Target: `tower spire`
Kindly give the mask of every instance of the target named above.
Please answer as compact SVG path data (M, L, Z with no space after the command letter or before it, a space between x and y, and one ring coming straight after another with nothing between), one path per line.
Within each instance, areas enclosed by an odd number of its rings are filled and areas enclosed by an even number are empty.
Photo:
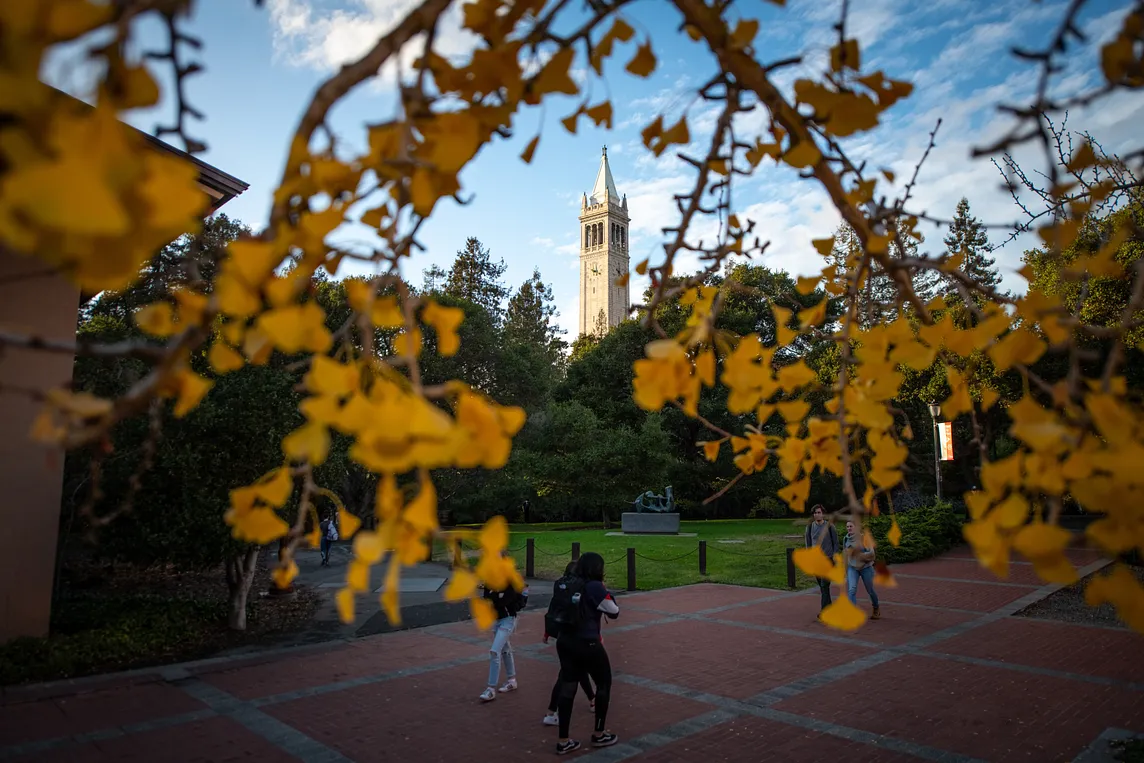
M603 204L606 190L608 196L618 201L620 197L609 164L605 145L602 151L601 163L593 189L589 197L589 204Z

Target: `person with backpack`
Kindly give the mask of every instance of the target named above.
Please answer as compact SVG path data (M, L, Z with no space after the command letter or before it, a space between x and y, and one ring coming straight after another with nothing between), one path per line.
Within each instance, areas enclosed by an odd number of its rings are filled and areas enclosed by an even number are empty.
M329 557L333 542L337 541L339 537L337 526L334 515L328 515L320 524L321 538L320 543L320 547L322 559L321 566L329 566Z
M561 587L567 585L568 578L575 577L577 562L570 562L567 566L562 577L554 583L553 598L545 617L543 643L547 644L551 638L559 636L560 625L554 618L555 612L553 604L556 600ZM555 726L559 725L558 705L560 692L562 684L558 674L552 690L547 714L543 718L543 725ZM589 675L583 674L579 684L588 698L590 709L594 712L596 694L592 687Z
M484 590L484 598L490 600L496 610L497 620L493 628L493 640L490 650L490 663L487 687L478 698L483 702L488 702L496 699L498 693L507 693L518 689L514 660L510 638L516 627L518 613L527 605L528 587L518 592L510 583L505 589L497 591ZM502 660L506 676L506 682L497 689Z
M558 598L553 625L558 628L557 651L560 663L560 691L558 701L559 736L556 752L562 755L580 749L581 743L569 737L572 710L578 686L585 675L591 676L596 688L595 724L591 742L594 747L604 747L616 744L618 738L606 725L612 679L612 673L609 658L600 640L602 614L613 620L619 616L618 604L604 585L605 563L599 553L589 552L580 557L575 575L554 593L554 600Z
M821 504L814 506L812 510L813 521L807 525L805 533L805 547L819 546L827 558L832 560L840 550L836 529L833 523L825 521L824 508ZM820 612L817 619L822 620L821 612L831 605L832 601L830 589L831 583L829 579L816 577L816 581L820 589Z
M855 526L854 520L848 520L846 524L847 533L843 542L844 556L847 561L846 580L848 597L851 603L856 605L858 581L861 579L868 595L872 606L871 620L880 619L879 599L873 585L875 552L873 548L866 547Z

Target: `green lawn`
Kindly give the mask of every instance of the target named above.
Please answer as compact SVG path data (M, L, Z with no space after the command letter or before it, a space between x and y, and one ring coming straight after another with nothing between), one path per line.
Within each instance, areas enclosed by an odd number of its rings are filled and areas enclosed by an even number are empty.
M572 543L579 542L581 553L595 551L606 559L608 584L617 589L626 588L626 548L636 549L636 585L639 590L649 590L699 582L712 582L775 588L787 588L785 548L802 546L802 527L787 520L682 521L680 533L697 533L693 536L608 536L608 531L595 527L551 525L511 525L510 548L519 568L524 571L526 538L535 538L535 576L542 579L557 579L570 559ZM698 547L700 539L707 542L707 576L699 573ZM798 571L796 581L799 588L811 585L814 581ZM445 560L444 548L435 551L435 559Z

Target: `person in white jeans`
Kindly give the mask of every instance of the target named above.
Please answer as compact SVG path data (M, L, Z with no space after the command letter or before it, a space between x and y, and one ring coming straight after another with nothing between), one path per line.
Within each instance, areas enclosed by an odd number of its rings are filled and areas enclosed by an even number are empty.
M493 641L490 647L490 660L487 686L479 698L483 703L496 699L498 693L507 693L517 689L516 671L510 638L516 627L518 612L526 605L528 593L527 587L523 592L518 592L510 586L504 590L498 591L485 590L484 597L490 600L496 609L498 618L493 628ZM497 689L502 663L507 681Z

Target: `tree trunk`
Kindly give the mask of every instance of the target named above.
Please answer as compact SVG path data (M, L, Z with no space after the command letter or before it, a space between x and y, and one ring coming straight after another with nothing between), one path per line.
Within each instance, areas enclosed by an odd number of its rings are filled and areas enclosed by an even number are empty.
M242 631L246 629L247 617L246 608L249 592L252 586L261 550L261 546L252 546L245 551L229 560L226 565L227 580L229 596L228 626L233 630Z

